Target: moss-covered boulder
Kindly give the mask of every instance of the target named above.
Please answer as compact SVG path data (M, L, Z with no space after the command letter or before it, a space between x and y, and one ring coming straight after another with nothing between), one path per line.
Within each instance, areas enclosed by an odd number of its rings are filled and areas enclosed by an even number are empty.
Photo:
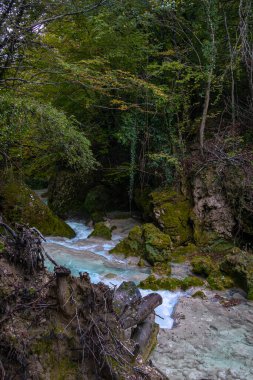
M159 225L165 233L169 234L174 244L179 246L186 242L191 240L193 236L193 231L192 231L190 218L191 212L191 206L188 200L184 196L177 192L172 190L164 190L160 191L155 191L150 194L151 200L153 207L153 216L155 220Z
M144 257L152 266L157 262L167 262L170 256L172 245L172 243L169 235L165 234L152 224L144 224L142 228L143 228L144 250Z
M142 226L135 226L130 232L127 238L123 239L117 246L110 251L110 253L123 254L127 257L130 256L139 256L144 259L150 264L153 265L159 262L166 262L169 260L172 246L172 243L170 237L162 232L155 226L152 224L145 224Z
M52 209L54 213L61 217L66 217L70 215L78 215L84 213L83 204L87 193L92 186L92 179L80 177L79 173L71 172L64 170L66 171L59 171L50 181L48 189L48 206Z
M93 232L88 236L91 237L98 237L107 240L111 240L112 236L112 228L108 227L105 223L101 222L95 224Z
M143 232L141 227L137 225L137 226L133 227L131 231L129 233L128 237L119 242L111 251L110 249L110 253L117 254L121 254L125 256L125 257L134 256L138 256L142 257L144 253L144 241L142 236Z
M247 293L248 299L253 300L253 255L249 253L245 252L241 252L234 255L228 255L222 263L221 262L220 269L225 273L232 277L237 285L243 288Z
M41 200L37 195L22 182L11 178L5 178L5 181L0 183L0 205L1 211L5 219L10 223L22 223L30 225L28 226L33 226L40 230L43 235L62 236L70 238L75 236L75 232L62 220L53 213Z

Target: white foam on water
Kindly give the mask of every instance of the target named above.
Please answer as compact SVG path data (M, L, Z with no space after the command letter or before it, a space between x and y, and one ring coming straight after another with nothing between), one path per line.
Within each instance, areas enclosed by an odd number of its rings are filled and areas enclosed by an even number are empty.
M58 264L68 267L74 276L78 276L80 272L88 272L93 283L97 283L102 281L108 285L117 287L124 281L133 281L137 284L146 278L149 273L148 269L144 269L137 267L129 266L125 260L118 259L108 253L122 238L121 234L114 235L111 242L104 243L100 244L91 242L87 239L93 229L85 225L84 222L76 221L67 221L71 228L75 231L76 235L73 239L49 237L47 240L48 243L53 243L51 246L46 244L46 248L49 254L51 250L53 257ZM163 328L171 329L174 321L171 317L173 310L179 298L182 294L181 292L157 291L163 298L163 304L156 308L156 322ZM150 290L140 290L143 296L153 292ZM48 270L53 270L52 264L47 261ZM94 252L94 257L88 256L87 252ZM57 248L57 246L63 247L66 249Z

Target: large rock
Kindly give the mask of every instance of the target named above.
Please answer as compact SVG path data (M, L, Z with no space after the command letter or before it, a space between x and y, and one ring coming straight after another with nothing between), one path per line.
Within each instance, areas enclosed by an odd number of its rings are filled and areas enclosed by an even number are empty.
M49 206L58 216L65 217L79 214L84 212L83 204L86 196L88 192L92 185L92 178L83 178L77 173L66 171L59 171L51 180L49 184L48 193L48 202Z
M164 189L166 190L152 192L150 195L153 208L153 217L156 222L162 229L165 233L169 234L174 244L178 246L187 242L191 240L193 235L190 218L191 212L191 206L188 200L181 194L175 191Z
M91 237L98 237L107 240L111 240L112 236L112 228L105 224L107 223L100 222L95 224L93 232L89 235L89 239Z
M248 295L248 299L253 300L253 254L242 252L235 255L228 255L224 261L221 265L221 270L225 273L233 277L236 283L246 291Z
M233 211L225 195L219 178L216 172L210 169L202 173L194 178L193 185L194 211L196 216L206 230L211 230L226 238L232 237L233 232L236 222L233 213Z
M160 231L157 227L149 223L142 226L135 226L130 232L127 238L123 239L117 246L110 251L112 253L124 254L126 256L139 256L148 261L152 266L156 263L166 262L169 260L172 247L170 236Z
M0 207L3 217L10 223L20 223L29 224L29 226L34 227L40 230L42 234L54 236L74 237L75 233L65 222L55 215L53 213L41 200L37 195L22 182L11 178L5 178L5 181L0 183Z

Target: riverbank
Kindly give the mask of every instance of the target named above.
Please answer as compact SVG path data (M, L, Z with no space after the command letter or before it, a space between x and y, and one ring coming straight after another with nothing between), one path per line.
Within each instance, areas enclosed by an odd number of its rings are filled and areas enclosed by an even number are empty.
M158 338L158 344L151 357L153 363L171 380L253 380L252 360L253 354L253 303L248 301L239 293L235 293L232 297L228 297L228 293L216 293L209 291L206 299L181 297L173 313L175 324L172 330L161 329ZM225 304L229 300L239 300L241 303L235 306L228 307L229 303ZM222 300L222 295L226 300Z

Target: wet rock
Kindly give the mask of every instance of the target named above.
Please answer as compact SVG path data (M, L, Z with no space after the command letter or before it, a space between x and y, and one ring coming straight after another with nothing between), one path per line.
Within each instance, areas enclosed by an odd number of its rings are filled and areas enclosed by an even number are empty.
M108 225L107 224L103 222L100 222L95 224L93 232L89 235L89 239L91 237L98 237L107 240L111 240L112 236L112 228L108 227Z
M114 310L118 316L120 316L130 304L134 304L139 302L140 301L142 297L140 291L134 282L131 281L127 282L124 281L116 290L114 294L113 301L113 306Z

